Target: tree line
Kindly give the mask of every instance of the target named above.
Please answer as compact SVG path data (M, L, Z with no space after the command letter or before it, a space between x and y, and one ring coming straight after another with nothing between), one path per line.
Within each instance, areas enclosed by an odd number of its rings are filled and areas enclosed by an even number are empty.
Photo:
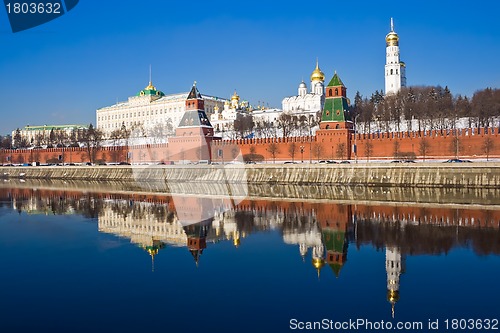
M228 131L227 133L230 139L240 139L245 138L252 134L252 133L258 137L274 138L283 137L305 136L312 135L312 129L319 124L320 116L320 112L314 115L310 114L293 114L282 112L275 120L269 120L264 118L255 120L251 113L239 113L236 118L232 127Z
M489 88L477 91L470 99L466 96L452 94L448 87L432 86L403 87L397 94L384 96L381 91L377 91L368 98L357 92L351 110L352 120L356 119L358 123L358 132L369 133L380 131L400 131L403 127L407 130L428 130L451 129L462 127L488 127L499 126L500 106L500 90Z

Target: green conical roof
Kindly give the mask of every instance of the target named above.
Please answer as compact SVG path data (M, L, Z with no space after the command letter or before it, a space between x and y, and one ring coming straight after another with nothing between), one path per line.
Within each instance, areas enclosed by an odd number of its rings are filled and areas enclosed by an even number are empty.
M327 85L328 87L337 86L344 86L343 82L341 80L336 72L335 73L333 77L330 81L328 85Z
M330 267L334 273L337 279L339 277L341 269L342 269L343 265L336 263L335 264L331 264L329 265Z

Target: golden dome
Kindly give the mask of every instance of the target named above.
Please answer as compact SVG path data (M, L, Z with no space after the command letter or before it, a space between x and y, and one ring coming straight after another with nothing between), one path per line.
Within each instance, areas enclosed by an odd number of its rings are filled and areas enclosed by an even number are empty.
M152 84L152 81L149 81L149 85L143 90L156 90L156 86L155 88Z
M388 33L386 37L386 46L398 46L399 38L397 33L393 31L392 31Z
M238 248L241 242L240 243L240 238L237 238L233 239L233 245L237 248Z
M320 258L313 258L312 261L312 265L318 270L322 268L325 264L324 260Z
M325 80L325 76L323 72L320 70L319 66L318 61L317 61L315 70L312 73L310 79L312 81L323 81Z
M238 94L237 94L235 90L234 93L231 98L231 100L239 100L240 98Z
M388 290L387 296L387 300L391 303L395 303L400 300L399 292L394 290Z

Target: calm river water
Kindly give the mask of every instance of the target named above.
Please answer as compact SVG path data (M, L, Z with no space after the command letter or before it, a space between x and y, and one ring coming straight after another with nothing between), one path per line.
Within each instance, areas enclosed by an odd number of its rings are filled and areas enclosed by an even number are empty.
M388 331L391 325L394 332L494 331L500 331L500 207L496 205L441 203L404 204L362 201L271 199L234 200L185 195L171 196L122 191L98 192L75 190L31 188L0 188L0 317L3 332L289 332L316 326L316 331L355 332ZM337 326L357 320L358 328ZM429 321L440 326L438 330L429 330ZM395 328L400 323L409 326L404 330Z

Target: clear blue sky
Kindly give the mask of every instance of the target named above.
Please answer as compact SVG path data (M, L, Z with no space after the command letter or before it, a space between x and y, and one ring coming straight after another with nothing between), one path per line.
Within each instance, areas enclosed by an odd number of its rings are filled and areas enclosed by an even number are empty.
M227 98L236 89L241 97L256 105L260 100L280 108L282 97L296 94L301 78L308 82L317 57L328 81L336 70L347 87L351 100L358 89L365 97L384 88L385 37L389 30L390 16L394 17L395 29L400 37L401 60L407 63L407 85L448 85L453 93L471 96L477 90L489 87L499 88L500 79L500 25L498 21L500 1L410 1L406 2L346 1L189 1L130 1L116 0L96 1L82 0L74 9L56 20L32 29L12 34L4 8L0 10L0 134L10 133L13 129L27 125L78 123L95 123L95 110L132 96L148 84L149 67L152 63L154 85L167 94L188 91L195 79L201 92Z

